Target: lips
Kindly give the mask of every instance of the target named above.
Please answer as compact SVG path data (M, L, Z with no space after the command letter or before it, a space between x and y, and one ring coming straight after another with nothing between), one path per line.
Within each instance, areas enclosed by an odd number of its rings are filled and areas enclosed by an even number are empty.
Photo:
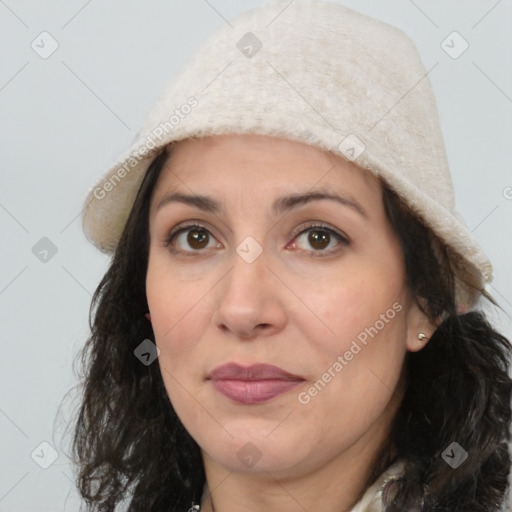
M229 363L216 368L208 375L207 380L210 380L216 390L225 396L238 403L245 404L256 404L266 402L294 388L305 380L301 377L290 373L280 368L273 365L263 364L257 364L246 367L233 363Z

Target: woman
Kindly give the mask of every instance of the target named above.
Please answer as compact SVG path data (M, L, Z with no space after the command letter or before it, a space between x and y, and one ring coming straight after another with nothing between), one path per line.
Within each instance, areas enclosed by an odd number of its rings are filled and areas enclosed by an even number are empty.
M483 287L492 277L492 267L454 209L452 186L431 88L413 43L398 30L332 3L303 0L291 4L279 0L247 13L206 40L161 97L133 145L88 197L84 217L85 234L101 249L113 253L113 260L93 299L92 333L86 348L84 397L74 436L81 492L92 510L111 511L125 499L131 511L327 510L332 511L498 511L505 502L511 461L509 449L511 412L510 343L491 327L478 307L483 299L496 303Z

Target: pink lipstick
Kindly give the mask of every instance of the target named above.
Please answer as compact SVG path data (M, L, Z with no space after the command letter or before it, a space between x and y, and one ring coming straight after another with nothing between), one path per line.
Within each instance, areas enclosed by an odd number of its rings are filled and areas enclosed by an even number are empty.
M233 363L227 363L216 368L208 375L207 379L212 381L214 388L220 393L236 402L243 404L257 404L266 402L294 388L305 380L302 377L291 374L280 368L272 365L264 364L257 364L246 367Z

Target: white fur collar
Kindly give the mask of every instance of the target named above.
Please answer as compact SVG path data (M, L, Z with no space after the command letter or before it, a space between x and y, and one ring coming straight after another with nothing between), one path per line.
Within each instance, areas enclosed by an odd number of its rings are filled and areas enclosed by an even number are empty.
M390 481L398 479L403 473L404 463L399 461L395 463L391 466L375 481L373 485L369 487L363 496L352 509L351 512L384 512L383 490Z

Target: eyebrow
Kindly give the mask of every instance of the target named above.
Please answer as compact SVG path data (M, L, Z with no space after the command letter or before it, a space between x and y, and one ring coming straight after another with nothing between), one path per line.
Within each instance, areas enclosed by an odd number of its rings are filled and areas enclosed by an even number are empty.
M369 217L366 211L355 199L328 191L321 190L321 191L298 193L280 197L275 200L272 205L272 209L275 215L278 215L297 207L318 200L332 200L355 211L368 220ZM173 202L186 204L207 212L216 213L220 212L222 208L219 202L209 196L201 195L188 195L178 192L167 194L161 199L156 208L156 211Z

